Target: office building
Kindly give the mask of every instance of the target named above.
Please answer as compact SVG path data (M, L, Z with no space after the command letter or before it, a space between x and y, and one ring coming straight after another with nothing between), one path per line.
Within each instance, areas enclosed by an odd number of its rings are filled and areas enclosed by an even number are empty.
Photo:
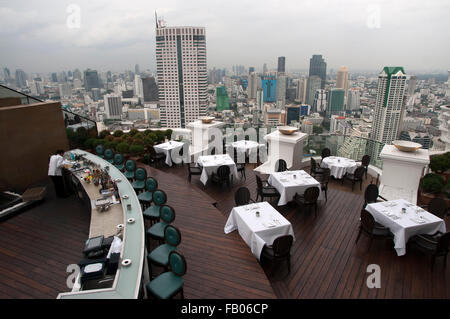
M144 101L147 102L154 102L159 101L158 87L157 85L154 77L145 77L147 78L142 78L143 92Z
M261 78L261 82L264 93L264 102L275 102L276 100L276 95L277 81L275 77L273 76L262 76Z
M410 98L414 93L416 88L417 83L417 79L416 76L413 75L409 77L408 84L407 94Z
M322 57L322 55L313 55L310 61L309 76L316 76L320 77L321 81L321 85L320 89L324 89L325 88L326 78L326 63Z
M11 79L11 76L10 71L6 66L5 68L3 68L4 79L7 84Z
M121 96L113 94L108 94L104 96L105 111L108 119L121 119L122 113L122 101Z
M216 88L216 111L220 111L229 110L230 108L230 104L228 95L226 90L224 86L220 86Z
M255 68L253 67L249 67L249 74L253 73L254 71L255 73Z
M81 80L82 78L82 74L80 70L79 69L75 69L73 72L73 77L74 79L78 79Z
M257 110L261 112L263 110L264 104L264 92L262 88L258 88L256 94L256 104Z
M283 55L282 57L278 57L278 63L277 72L280 73L285 73L285 58Z
M71 97L72 95L72 89L70 84L68 83L63 83L58 85L59 89L60 96L61 98L66 97Z
M145 98L144 97L143 81L142 80L140 76L141 75L136 74L135 76L134 83L134 90L135 96L141 99Z
M84 86L86 91L90 91L94 88L100 88L100 80L98 76L98 72L96 70L86 69L88 70L84 71Z
M313 112L325 112L327 109L327 92L328 91L319 89L315 92L314 101L312 105Z
M15 78L16 82L16 86L19 88L25 88L26 86L26 78L27 80L26 74L23 70L19 69L17 69L16 72L16 76Z
M401 121L404 105L404 99L406 87L406 74L403 67L384 67L378 78L378 84L376 102L371 134L371 139L383 143L389 143L396 139Z
M294 121L296 122L300 122L300 118L301 110L300 106L296 105L292 106L290 106L286 108L286 124L289 125Z
M309 115L311 110L311 106L306 104L304 104L300 106L300 116L307 116Z
M268 68L266 63L264 63L263 68L263 75L267 75L268 73Z
M352 111L360 109L360 90L356 88L350 88L352 89L348 90L346 110Z
M344 90L345 98L344 103L347 103L347 95L349 86L348 77L348 71L346 66L343 66L338 70L337 75L336 88L339 88Z
M140 75L140 69L138 64L136 64L135 67L135 75Z
M248 99L256 99L256 97L258 86L258 82L259 78L257 74L254 72L252 72L248 77L248 85L247 89Z
M156 27L156 51L157 73L159 96L161 103L161 124L163 127L180 128L185 128L187 124L195 121L200 117L206 115L207 101L207 68L205 27L166 27L163 21L159 20Z
M298 79L297 83L296 96L296 101L301 103L305 103L306 101L307 91L307 87L308 79L303 77L299 79Z
M58 80L57 73L52 73L51 76L51 81L55 83L59 81Z
M333 89L329 92L328 97L327 111L326 109L327 116L335 115L339 115L343 112L345 111L344 106L345 93L343 89Z
M286 100L286 93L287 79L284 73L279 73L277 79L276 90L276 94L277 106L281 108L284 108Z
M307 91L306 104L313 105L315 96L315 92L320 89L321 89L321 85L322 81L320 77L318 76L313 75L308 78L307 87Z

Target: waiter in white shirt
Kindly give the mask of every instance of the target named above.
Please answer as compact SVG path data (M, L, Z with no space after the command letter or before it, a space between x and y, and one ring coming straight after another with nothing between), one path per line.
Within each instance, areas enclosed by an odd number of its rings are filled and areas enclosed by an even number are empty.
M63 198L67 197L66 193L65 193L62 174L62 168L64 160L63 158L64 152L63 150L57 150L55 154L50 157L48 174L52 180L53 181L56 193L57 196Z

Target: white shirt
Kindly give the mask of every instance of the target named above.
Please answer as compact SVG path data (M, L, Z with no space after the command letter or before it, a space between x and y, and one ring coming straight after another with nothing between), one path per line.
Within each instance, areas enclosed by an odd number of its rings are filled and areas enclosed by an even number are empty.
M51 176L62 176L62 171L61 167L63 166L63 158L61 155L57 154L58 155L52 155L50 159L49 166L48 175Z

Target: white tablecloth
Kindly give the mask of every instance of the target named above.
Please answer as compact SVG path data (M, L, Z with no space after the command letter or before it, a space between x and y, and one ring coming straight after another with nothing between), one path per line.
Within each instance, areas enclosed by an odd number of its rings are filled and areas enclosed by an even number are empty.
M224 228L225 233L227 234L237 229L240 235L250 248L252 252L257 258L259 260L263 248L266 244L270 246L277 237L285 235L291 235L295 237L291 223L267 202L258 202L260 203L251 204L243 206L235 207L231 212ZM259 217L255 216L257 211L260 213Z
M304 194L305 190L310 187L318 187L320 192L319 199L321 201L323 196L320 187L320 183L306 172L302 170L296 171L290 171L278 172L270 174L268 181L268 183L278 190L281 195L278 204L278 206L286 205L288 202L292 201L296 193L300 194L300 195Z
M324 168L329 168L330 170L330 175L338 179L341 179L347 172L352 174L355 170L357 166L356 162L354 160L342 157L329 156L329 157L324 158L322 162L321 163L321 167Z
M216 155L200 156L197 161L196 166L202 166L203 168L200 180L205 186L209 177L214 173L216 173L218 168L223 165L226 165L230 167L230 174L234 175L234 178L237 179L238 175L236 165L235 163L228 154L219 154L221 155Z
M158 153L162 153L166 154L166 159L165 163L169 166L172 166L172 161L171 154L172 150L181 151L179 150L183 147L183 143L175 141L171 141L157 145L154 146L155 151Z
M406 244L412 236L420 234L433 234L438 231L445 233L446 229L445 222L441 219L430 213L410 203L403 199L389 201L370 204L366 205L366 210L372 214L376 222L390 229L390 230L394 235L394 242L396 251L398 256L406 255ZM406 214L401 213L404 206L406 209ZM418 213L415 212L418 208Z

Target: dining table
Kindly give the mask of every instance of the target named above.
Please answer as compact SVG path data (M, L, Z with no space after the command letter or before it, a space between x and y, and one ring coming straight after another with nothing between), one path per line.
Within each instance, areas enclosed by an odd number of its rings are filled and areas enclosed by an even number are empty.
M428 212L422 208L411 203L403 199L396 199L398 200L393 200L368 204L365 209L373 216L376 222L389 229L394 236L394 247L398 256L406 255L406 245L408 241L412 236L422 234L434 234L438 231L445 233L446 231L446 225L444 220Z
M356 161L348 158L335 156L330 156L323 158L323 159L320 165L321 168L330 168L330 175L337 179L342 179L346 173L353 173L357 167Z
M223 231L227 234L237 230L244 241L249 247L256 258L260 260L261 253L265 245L271 246L276 238L286 235L291 235L295 239L293 228L291 223L283 216L268 202L259 202L246 205L234 207L229 216Z
M173 164L172 156L172 152L177 151L178 151L182 148L184 144L182 142L174 141L170 141L160 144L154 146L155 151L158 153L163 153L167 156L165 162L168 166L172 166Z
M200 177L200 181L205 185L212 174L217 172L218 168L221 166L226 165L230 167L230 173L236 179L238 178L238 174L236 164L231 157L227 154L220 154L218 155L209 155L199 156L196 163L196 167L202 167L202 172Z
M320 182L303 170L296 170L294 171L288 171L271 173L268 179L268 183L276 189L280 193L280 197L278 202L278 206L282 206L293 200L296 193L303 195L306 189L310 187L319 187L319 201L323 200L323 192L321 192L321 187Z

